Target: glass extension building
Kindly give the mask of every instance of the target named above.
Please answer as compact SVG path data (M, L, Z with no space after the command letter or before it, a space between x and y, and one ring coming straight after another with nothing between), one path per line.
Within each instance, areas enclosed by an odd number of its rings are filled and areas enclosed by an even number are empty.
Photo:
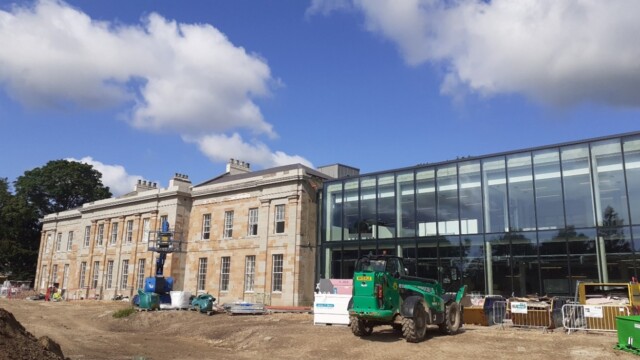
M351 177L325 182L322 195L321 244L318 269L320 278L352 278L356 258L368 254L391 254L408 258L408 269L415 275L437 279L450 289L466 284L469 291L507 296L532 294L573 295L577 281L627 282L637 275L640 252L640 132L477 157L472 157Z

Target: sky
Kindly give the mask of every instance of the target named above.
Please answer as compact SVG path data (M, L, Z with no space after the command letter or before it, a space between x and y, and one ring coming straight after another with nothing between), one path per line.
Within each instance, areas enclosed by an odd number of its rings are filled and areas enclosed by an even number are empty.
M598 0L246 0L14 1L0 0L0 175L12 182L26 171L60 158L91 164L103 174L103 181L116 196L131 191L138 179L150 180L165 188L174 173L187 174L195 185L223 173L229 158L247 161L253 171L293 163L315 167L339 163L355 167L365 173L598 137L640 130L640 43L639 0L602 1Z

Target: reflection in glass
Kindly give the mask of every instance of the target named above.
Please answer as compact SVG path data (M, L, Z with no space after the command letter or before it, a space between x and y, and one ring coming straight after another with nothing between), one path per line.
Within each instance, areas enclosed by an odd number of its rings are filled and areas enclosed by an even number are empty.
M344 240L358 240L358 227L360 215L359 214L358 191L358 181L356 180L346 181L344 187L344 204L343 208L345 229Z
M583 144L561 148L562 170L563 184L565 199L566 223L568 227L573 226L574 228L594 226L594 217L589 158L589 153L588 144Z
M626 175L626 182L628 190L629 202L631 213L631 220L632 224L640 224L640 135L622 139L623 143Z
M325 203L326 209L326 217L325 232L327 241L331 241L342 240L342 217L343 213L342 208L343 203L342 198L342 183L335 183L327 186L326 189Z
M457 175L456 164L438 168L437 173L437 204L438 232L440 235L459 234L458 207L457 182Z
M483 182L485 217L486 232L501 232L508 231L508 213L507 194L505 168L505 164L504 157L494 158L482 160L483 176Z
M396 237L396 206L395 179L393 174L378 175L378 212L377 233L377 237L381 239Z
M522 233L513 233L509 235L511 242L511 251L513 263L513 291L516 296L523 296L531 294L540 294L540 281L538 261L538 246L535 232L524 232Z
M459 190L461 234L476 234L483 233L482 198L480 166L480 161L463 162L459 166Z
M552 296L567 296L573 291L569 279L569 272L566 236L563 231L539 231L538 234L540 266L540 274L542 281L542 285L541 294Z
M509 205L510 225L511 231L528 231L536 229L535 208L534 204L533 183L531 157L531 153L524 153L507 156L507 164L509 193Z
M486 236L485 247L487 255L487 264L486 268L487 274L487 285L489 294L501 295L509 298L513 293L513 276L511 264L510 247L510 243L508 235L504 234L494 234Z
M606 264L606 272L607 278L606 282L628 282L632 280L632 277L637 276L635 267L635 263L633 253L633 246L628 227L615 227L613 228L600 228L598 232L599 238L603 238L600 243L604 245L604 252L601 247L600 251L607 256L603 259Z
M593 174L595 189L595 201L598 226L620 226L626 224L628 219L628 213L625 178L623 170L621 148L619 139L602 141L592 144L591 150L592 158Z
M435 180L435 173L434 169L427 169L425 170L421 170L416 173L416 205L417 209L416 220L418 224L418 237L437 235L437 230Z
M374 228L377 221L376 210L376 192L375 188L376 184L376 177L364 177L360 179L360 220L358 226L360 233L361 239L370 239L374 238Z
M537 225L539 230L556 229L564 228L564 206L562 194L562 183L560 173L560 161L558 149L551 149L538 151L533 153L536 202Z
M577 281L589 281L594 282L603 281L602 274L603 270L601 261L598 260L598 254L595 229L576 229L570 228L559 233L568 239L568 246L570 266L571 282L571 289L573 293Z
M399 212L398 217L399 227L399 237L414 237L416 232L415 213L415 204L414 197L415 193L414 188L414 176L413 172L409 172L398 174L396 177L397 191L399 203Z
M463 274L463 284L467 285L467 289L469 293L473 292L486 293L485 280L485 260L484 235L466 235L462 237L462 263L461 270Z

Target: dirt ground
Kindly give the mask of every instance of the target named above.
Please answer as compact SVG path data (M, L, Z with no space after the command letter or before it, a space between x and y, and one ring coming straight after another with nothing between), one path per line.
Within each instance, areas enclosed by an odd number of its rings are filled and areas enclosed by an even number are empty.
M167 310L152 312L137 312L126 318L118 319L111 317L114 311L127 307L127 303L112 301L83 301L59 303L46 303L41 301L9 300L0 298L0 307L10 311L26 329L37 337L48 336L60 344L65 356L71 359L133 359L140 360L213 358L218 359L260 359L264 358L287 359L425 359L520 359L638 359L635 355L612 349L617 342L616 334L593 334L581 333L567 334L562 331L544 333L539 330L473 326L465 325L460 333L452 336L440 336L436 328L429 330L425 340L417 344L407 343L389 327L378 327L369 338L357 338L344 326L313 325L313 314L301 314L235 315L217 314L209 316L190 311Z

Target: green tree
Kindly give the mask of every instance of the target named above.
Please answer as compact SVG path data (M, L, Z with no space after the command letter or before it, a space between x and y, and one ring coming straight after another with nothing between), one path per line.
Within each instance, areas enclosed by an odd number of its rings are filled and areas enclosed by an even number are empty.
M56 160L48 162L45 166L27 171L15 181L16 196L26 199L28 204L37 210L38 216L42 217L47 214L63 211L79 207L84 203L111 197L112 195L108 188L101 183L101 173L94 169L91 165L64 160Z
M40 240L41 226L40 220L47 214L64 211L78 207L85 203L111 197L111 191L101 183L101 174L90 165L62 160L49 161L45 166L27 171L14 182L15 195L9 191L9 184L6 178L0 178L0 272L10 274L12 279L23 280L33 279L36 268Z

